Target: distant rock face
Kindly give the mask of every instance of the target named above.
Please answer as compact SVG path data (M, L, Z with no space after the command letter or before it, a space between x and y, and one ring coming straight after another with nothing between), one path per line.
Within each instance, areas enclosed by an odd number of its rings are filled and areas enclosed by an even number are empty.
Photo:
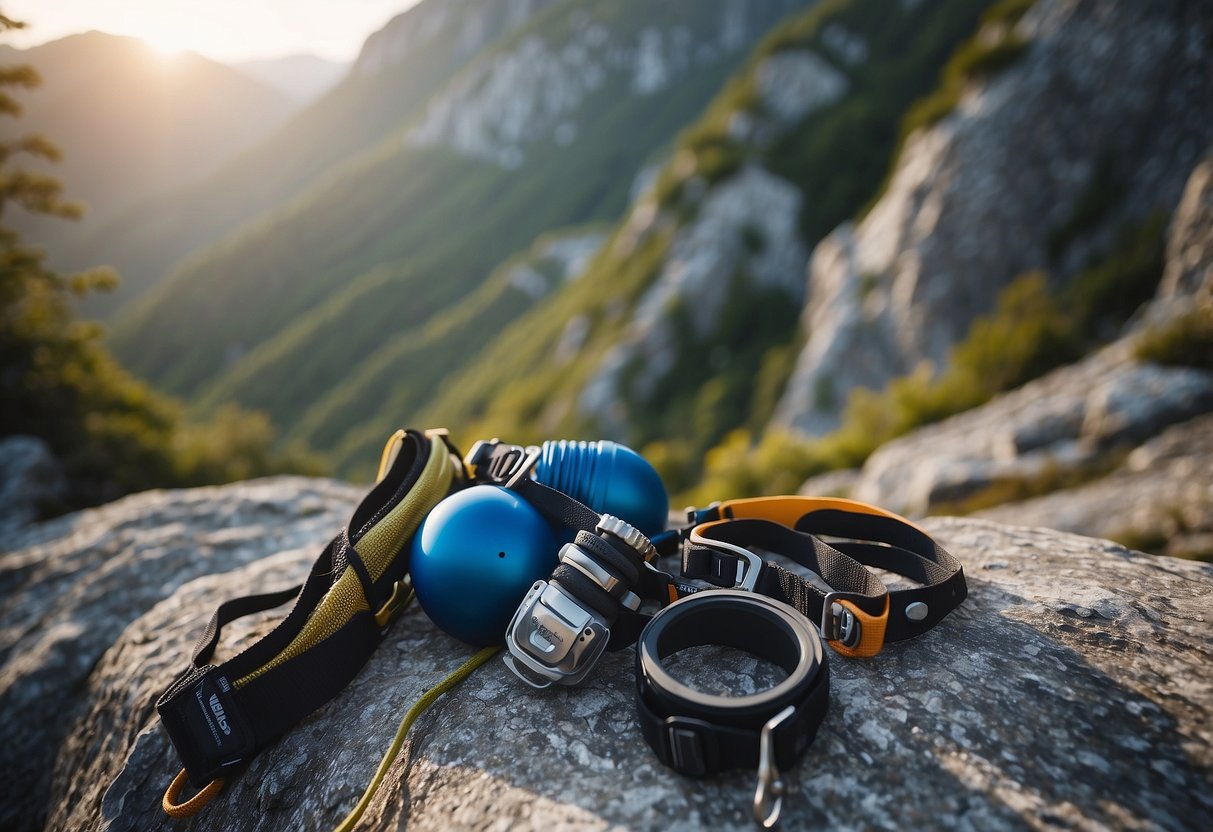
M675 23L651 24L633 32L589 4L567 11L567 33L558 44L550 44L538 35L527 36L515 44L475 62L448 90L431 102L422 123L409 135L409 141L418 148L439 145L508 169L521 166L529 146L542 141L567 146L578 139L578 113L590 97L610 87L613 95L654 96L676 80L747 48L781 16L796 5L792 0L763 0L757 4L735 0L710 0ZM707 26L694 28L685 21L702 17Z
M0 439L0 540L37 519L42 505L64 499L67 493L67 480L59 463L46 443L35 437L18 435ZM0 548L7 548L5 544L0 544Z
M1213 559L1213 415L1209 414L1174 426L1135 449L1115 472L1094 482L977 512L976 516L1002 521L1078 532L1094 536L1138 541L1137 545L1157 547L1162 554Z
M810 50L791 50L778 53L764 60L758 67L755 74L757 92L776 118L787 123L797 122L825 104L831 103L845 94L850 85L847 77Z
M1213 774L1213 640L1208 627L1213 566L1144 556L1092 539L980 520L929 520L926 528L964 563L970 598L930 633L861 661L831 655L830 707L816 740L787 779L783 828L1017 829L1038 826L1192 829L1213 811L1208 783ZM355 804L407 707L473 652L435 629L416 606L406 613L349 688L264 752L194 821L170 821L159 808L162 791L179 766L151 705L177 674L215 604L241 593L285 587L303 576L318 550L349 513L357 494L335 483L283 478L213 489L144 494L33 529L16 551L0 556L0 613L3 770L23 784L0 797L0 825L9 828L143 830L332 828ZM659 764L644 743L634 716L633 651L608 655L583 687L538 693L520 684L494 660L422 716L362 822L365 829L525 828L750 829L755 773L741 769L703 782L680 777ZM754 658L707 653L680 662L690 685L724 684L735 693L760 689L770 680ZM278 619L267 612L225 628L226 655L265 634Z
M351 71L359 75L372 75L404 58L412 49L445 36L449 36L459 54L465 57L474 54L495 38L520 26L538 12L554 4L555 0L431 0L423 0L412 8L394 18L383 28L369 37Z
M511 269L508 279L514 287L536 299L545 296L560 284L573 279L581 274L591 258L600 247L606 236L604 232L591 230L559 232L540 238L522 261Z
M1174 299L1185 305L1193 302L1213 305L1213 157L1208 157L1193 170L1174 216L1167 249L1167 263L1159 291L1159 301L1166 303Z
M637 303L624 337L607 352L595 373L583 389L577 405L582 412L595 417L609 433L621 433L626 415L621 411L620 390L628 369L627 382L638 396L646 397L673 368L677 348L668 315L677 303L692 304L695 333L702 336L716 326L735 276L752 286L785 289L789 303L800 304L803 284L798 277L807 256L795 223L803 195L793 185L753 163L706 193L693 220L678 228L658 274ZM651 232L655 223L662 221L650 200L636 206L615 245Z
M1194 4L1178 0L1146 4L1119 0L1039 0L1015 29L1028 44L1019 60L985 83L970 87L950 117L910 138L883 197L859 224L844 224L816 247L809 268L808 302L803 319L807 340L775 417L776 423L815 436L835 428L850 391L859 385L879 390L926 359L940 366L976 316L992 310L999 290L1018 274L1039 267L1067 276L1104 248L1117 226L1175 206L1188 174L1213 138L1208 102L1213 101L1213 21ZM1048 240L1074 216L1077 205L1099 176L1114 176L1123 195L1088 233L1080 234L1051 264Z
M1204 448L1209 416L1182 424L1213 410L1213 373L1193 368L1156 366L1135 358L1135 343L1142 332L1162 326L1197 305L1213 303L1213 234L1208 233L1213 187L1209 161L1196 165L1169 229L1164 278L1156 297L1127 325L1123 338L1072 366L1062 368L975 409L918 430L878 448L849 486L853 497L920 516L1000 482L1037 479L1106 466L1110 450L1138 448L1108 479L983 513L988 516L1011 521L1022 514L1026 522L1100 536L1112 535L1161 540L1167 551L1213 555L1213 541L1204 541L1205 530L1213 532L1213 467ZM1161 468L1142 461L1159 457ZM1158 442L1171 450L1160 456ZM812 479L804 488L811 490L818 484Z
M921 516L940 503L960 500L1000 480L1034 478L1051 469L1070 469L1091 463L1112 446L1132 446L1156 435L1168 426L1213 410L1213 373L1189 368L1169 368L1132 361L1130 342L1121 342L1074 365L1056 371L980 407L885 444L869 458L851 492L856 499L886 506L898 512Z

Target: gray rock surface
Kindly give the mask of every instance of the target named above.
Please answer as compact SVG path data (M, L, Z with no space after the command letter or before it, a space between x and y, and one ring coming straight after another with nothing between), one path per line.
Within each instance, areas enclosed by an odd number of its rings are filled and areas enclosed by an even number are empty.
M1213 413L1173 426L1134 450L1117 470L1096 481L1028 500L1014 502L977 512L974 516L1136 542L1162 554L1213 559Z
M883 197L859 224L845 223L818 245L810 260L804 327L807 339L776 415L776 423L813 436L835 428L850 391L858 385L878 389L927 360L939 368L975 317L993 310L999 291L1019 273L1043 267L1062 280L1104 249L1120 224L1175 207L1188 175L1213 138L1208 102L1213 101L1213 20L1199 4L1175 1L1139 3L1128 0L1039 0L1017 26L1015 34L1029 42L1024 55L987 82L970 84L952 115L909 138ZM1049 255L1049 238L1074 216L1075 208L1100 173L1100 160L1107 160L1123 194L1091 230L1077 236L1055 262Z
M1049 470L1073 469L1096 462L1104 452L1116 445L1132 447L1172 425L1213 410L1213 372L1140 363L1132 357L1132 340L1125 339L1073 365L1058 370L976 408L887 443L869 457L850 493L857 499L916 516L926 514L937 504L962 499L998 480L1034 478Z
M534 31L518 37L500 49L473 62L445 92L432 100L419 124L410 132L407 140L415 147L447 146L461 154L509 169L520 167L528 151L542 141L564 146L578 140L580 111L597 94L649 96L660 92L678 79L705 70L754 43L771 25L795 6L790 0L765 0L747 3L740 0L704 0L692 27L689 15L669 17L633 32L614 10L595 9L593 4L565 4L559 42L550 42Z
M1209 224L1213 203L1213 164L1207 160L1195 166L1169 229L1164 277L1155 298L1129 322L1121 339L1070 367L1064 367L973 410L913 432L876 450L850 485L856 498L922 516L943 503L965 498L999 480L1027 479L1106 464L1111 449L1128 449L1159 435L1165 428L1213 410L1213 374L1203 370L1145 364L1135 357L1135 343L1142 333L1163 326L1196 306L1213 303L1213 239ZM1101 536L1169 529L1177 536L1170 551L1213 552L1213 542L1202 542L1207 523L1196 518L1207 504L1208 461L1200 440L1206 421L1193 422L1191 454L1177 463L1189 443L1168 439L1159 441L1175 450L1166 469L1178 480L1163 483L1161 475L1130 466L1108 483L1062 493L1024 507L1032 524ZM1126 506L1130 493L1136 499L1135 508L1122 514L1105 509L1110 505ZM1010 506L989 515L1014 520L1018 506ZM816 485L812 480L803 487L810 492Z
M371 75L399 61L410 52L442 38L449 39L455 50L462 58L474 54L496 37L514 30L526 23L531 17L554 4L556 0L446 0L440 3L420 3L393 18L388 24L368 38L352 68L355 75Z
M1213 809L1213 638L1209 630L1213 566L1136 554L1106 542L980 520L938 519L926 527L965 563L971 598L931 633L864 661L831 656L831 708L815 743L791 773L784 812L787 829L1197 828ZM351 488L321 481L281 479L215 489L145 494L36 528L18 551L3 556L3 768L29 787L5 790L0 826L32 829L41 818L53 829L330 829L354 805L408 705L473 652L435 630L418 608L405 613L352 686L266 751L193 822L170 822L158 807L163 789L178 767L151 704L177 673L214 604L237 593L278 588L298 579L355 500ZM704 782L681 778L655 762L633 719L632 651L610 655L581 689L537 693L520 685L494 660L423 715L366 816L365 829L537 828L749 829L753 775L742 771ZM697 681L751 690L764 678L755 661L733 657L700 669ZM224 641L229 654L268 631L276 619L268 613L233 624Z
M67 493L67 481L61 466L48 445L42 440L31 436L17 435L0 439L0 540L5 540L12 533L37 519L43 506L64 499ZM0 543L0 548L7 548L8 543Z
M752 162L704 196L694 220L678 227L657 275L637 302L622 338L608 350L579 395L578 409L595 417L609 431L621 432L626 419L620 394L625 383L642 397L648 397L675 366L678 346L670 312L681 304L695 309L691 320L697 336L706 337L722 318L732 279L742 280L747 288L777 288L785 291L789 303L800 304L804 284L796 277L803 269L807 254L795 224L802 198L797 187ZM647 200L633 209L621 238L646 233L663 219ZM747 233L761 239L761 245L747 244Z
M198 578L219 590L185 611L178 600L175 610L185 618L164 622L165 633L147 633L143 647L160 656L162 645L173 645L161 660L175 668L181 661L181 649L199 634L219 593L241 594L223 573L255 562L267 569L265 557L279 552L280 563L311 563L318 540L327 540L344 523L359 494L352 487L327 481L301 478L277 478L224 487L172 492L148 492L26 529L10 540L16 548L0 555L0 711L3 715L0 770L22 789L5 789L0 829L44 812L51 784L50 771L62 744L94 740L101 743L126 743L116 721L79 729L73 725L94 703L90 690L100 658L118 641L127 627L184 585ZM157 694L133 676L103 695L139 709L149 709ZM283 589L305 572L269 575L269 585ZM120 759L127 751L123 744L116 753Z
M1213 308L1213 156L1207 156L1192 172L1171 222L1166 249L1166 265L1156 298L1134 324L1139 328L1158 326L1198 305Z

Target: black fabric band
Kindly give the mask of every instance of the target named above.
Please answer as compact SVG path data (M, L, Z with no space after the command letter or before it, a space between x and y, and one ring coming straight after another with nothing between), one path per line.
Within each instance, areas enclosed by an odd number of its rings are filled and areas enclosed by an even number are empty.
M828 662L814 627L785 605L754 594L729 589L696 594L680 600L654 616L638 641L636 674L638 714L643 736L662 762L685 775L708 777L730 767L755 767L758 762L762 726L790 705L794 715L773 730L775 760L781 769L793 767L813 739L827 711L829 697ZM715 696L688 690L682 683L672 683L661 661L684 648L709 644L737 647L773 662L789 673L788 678L766 691L742 697Z
M220 605L198 641L189 667L156 702L158 713L194 787L201 788L216 777L231 775L246 766L255 753L336 695L348 684L380 642L382 632L373 612L383 603L393 582L405 577L408 559L397 555L375 582L355 548L358 540L412 493L426 467L432 449L431 439L416 431L407 431L391 468L356 509L348 527L336 536L321 552L302 587L232 600ZM289 659L279 657L293 643L348 565L355 571L368 607L352 614L334 632ZM215 667L207 664L214 652L224 625L240 617L277 606L295 598L291 611L271 632L234 657Z
M577 530L593 531L601 518L599 514L575 499L559 491L544 485L532 479L524 477L510 488L523 497L550 520L560 526Z
M840 593L870 614L879 615L884 609L886 589L879 579L854 559L814 536L800 533L775 522L758 519L740 519L704 527L702 539L728 543L740 548L781 553L820 576L830 589ZM759 581L764 587L757 590L790 604L803 614L809 615L806 604L814 609L813 620L819 621L821 606L825 593L810 582L799 579L800 586L790 587L787 577L794 574L768 563ZM696 543L691 539L684 547L682 573L684 577L705 579L716 584L735 573L738 558L727 551ZM771 592L777 586L781 589L778 594Z
M562 563L555 567L550 577L551 582L558 584L580 602L603 618L608 627L613 623L622 606L594 581L575 568Z
M590 553L609 571L629 586L635 586L639 579L640 554L630 549L631 559L622 550L622 546L617 546L598 535L588 531L579 531L574 540L575 545Z
M930 630L967 597L967 588L960 562L925 533L906 521L859 508L852 510L826 508L809 511L797 519L794 529L770 520L746 517L708 525L690 532L691 538L683 546L683 576L723 586L731 585L741 558L726 547L713 547L716 540L757 553L777 553L816 574L821 584L771 561L764 563L753 590L791 605L814 622L822 622L826 592L851 602L870 615L882 616L887 594L888 612L883 639L884 643L916 637ZM867 567L881 569L911 579L923 586L889 591ZM702 542L694 542L697 533Z

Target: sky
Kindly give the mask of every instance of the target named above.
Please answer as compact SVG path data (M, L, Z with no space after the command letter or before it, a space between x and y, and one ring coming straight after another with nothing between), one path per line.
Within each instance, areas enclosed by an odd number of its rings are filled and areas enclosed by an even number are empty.
M352 62L366 37L418 0L206 0L4 0L0 9L6 16L29 24L24 31L6 33L3 41L20 49L92 29L140 38L167 53L188 49L225 63L303 53L343 62Z

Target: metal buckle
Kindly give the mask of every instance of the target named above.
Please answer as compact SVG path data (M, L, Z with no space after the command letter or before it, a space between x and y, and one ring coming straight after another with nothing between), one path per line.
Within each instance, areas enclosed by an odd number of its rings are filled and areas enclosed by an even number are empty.
M836 641L848 648L853 648L858 644L862 636L862 623L851 610L839 603L842 593L832 592L826 595L823 601L822 621L819 628L822 637L828 641Z
M374 615L376 623L381 629L385 628L407 607L414 597L410 579L408 575L392 584L392 591L388 599L380 609Z
M759 764L757 774L757 786L753 803L753 813L756 820L764 828L772 828L779 820L785 786L778 768L775 756L773 732L795 714L795 707L790 705L765 723L761 730L760 739Z
M885 593L882 611L878 614L870 613L856 603L850 593L831 592L824 597L820 633L836 651L851 657L869 657L877 655L883 647L887 629L890 606L890 596Z
M472 470L477 479L511 487L531 472L542 454L542 449L538 446L522 446L505 444L495 437L490 440L480 440L475 443L464 459L465 466Z
M690 542L736 556L737 560L736 571L732 588L750 592L754 591L763 562L761 558L748 550L732 544L705 538L696 531L692 530L689 536Z
M575 685L587 675L604 651L610 635L609 626L597 614L587 610L556 584L538 580L531 588L514 614L506 633L507 654L503 657L505 662L519 678L536 688L545 688L553 684Z

